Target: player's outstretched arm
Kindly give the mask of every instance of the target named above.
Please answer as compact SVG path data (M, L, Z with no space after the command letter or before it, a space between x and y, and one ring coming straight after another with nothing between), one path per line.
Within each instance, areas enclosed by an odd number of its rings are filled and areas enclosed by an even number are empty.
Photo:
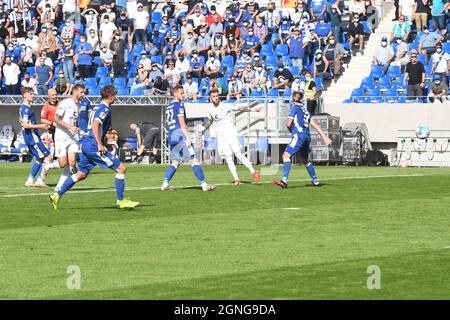
M240 111L247 112L260 112L262 109L262 107L257 107L253 108L240 106L238 110Z
M49 127L50 126L44 123L40 124L31 124L26 120L21 120L23 121L19 121L21 125L24 129L48 129Z
M311 126L318 132L322 139L325 143L326 145L330 145L332 144L332 140L326 136L322 130L321 129L317 122L313 119L311 119L310 122Z

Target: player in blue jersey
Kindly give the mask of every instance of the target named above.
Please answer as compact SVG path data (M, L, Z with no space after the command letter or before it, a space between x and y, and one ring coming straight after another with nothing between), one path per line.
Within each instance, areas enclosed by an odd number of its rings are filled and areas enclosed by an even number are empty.
M89 116L90 112L92 108L91 104L88 98L84 97L79 103L79 124L78 126L83 134L88 132L87 126L88 128Z
M287 188L287 183L289 174L291 167L291 157L299 151L300 151L301 163L305 165L314 186L320 186L312 163L307 159L310 152L310 143L311 139L309 129L311 125L319 134L326 145L330 145L333 142L323 132L317 122L311 118L309 113L302 103L302 93L298 92L294 92L292 96L292 104L287 123L288 128L292 134L292 138L285 150L282 156L283 160L283 171L281 180L275 180L274 183L282 188Z
M103 143L107 132L111 125L111 112L110 107L116 98L117 90L112 86L106 86L101 89L101 103L91 111L88 127L88 135L81 140L81 145L82 153L80 157L78 172L67 179L66 180L59 191L50 196L50 199L54 209L57 209L61 198L63 194L72 188L74 184L86 178L89 172L97 165L103 168L108 168L116 170L115 183L117 198L116 206L121 209L136 207L140 203L124 199L123 195L125 187L125 174L127 170L126 166L117 158L110 153L105 147Z
M34 92L32 88L24 87L22 90L23 102L20 107L19 114L20 119L19 120L21 124L24 141L27 146L30 153L34 158L34 162L28 178L24 185L28 188L33 186L40 187L44 185L41 175L39 177L35 185L34 183L34 179L38 174L45 158L50 154L48 150L41 140L38 129L48 129L50 125L44 124L37 124L36 118L31 106L34 96Z
M210 191L215 189L215 186L208 185L205 180L204 174L201 166L199 162L195 157L195 153L189 135L188 128L186 124L186 115L184 105L182 102L185 98L184 90L182 86L176 86L174 89L174 99L166 108L165 112L166 118L166 122L168 129L168 141L170 148L170 155L172 164L168 168L162 185L160 190L169 190L169 183L183 159L188 159L190 162L194 173L201 185L203 191Z

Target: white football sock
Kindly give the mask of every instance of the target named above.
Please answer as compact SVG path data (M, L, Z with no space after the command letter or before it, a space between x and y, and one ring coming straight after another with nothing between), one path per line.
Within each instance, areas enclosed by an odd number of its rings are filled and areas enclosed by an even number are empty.
M236 167L233 160L232 156L227 156L225 160L226 160L228 167L230 171L233 176L234 180L239 180L239 176L238 178Z
M251 174L252 174L256 171L253 167L249 160L243 155L240 153L235 153L235 155L240 162L246 167L247 167Z
M64 168L64 171L59 180L56 187L55 186L55 190L59 190L62 186L67 178L71 175L70 173L70 169L68 165Z

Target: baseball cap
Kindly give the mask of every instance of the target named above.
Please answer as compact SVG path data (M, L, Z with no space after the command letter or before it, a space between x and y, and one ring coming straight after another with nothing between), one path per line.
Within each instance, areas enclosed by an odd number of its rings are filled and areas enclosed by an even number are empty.
M138 3L137 6L138 7L143 7L143 4L142 3Z
M187 77L187 79L192 79L192 75L190 74L188 74Z
M283 63L278 63L277 66L279 68L284 68L284 67Z
M438 74L434 75L433 79L436 80L441 80L441 79L440 75L436 75Z
M197 54L198 54L198 52L195 48L191 53L192 55Z
M141 52L141 56L142 54L146 54L148 53L144 50L142 51Z
M387 42L388 41L387 37L383 36L385 37L382 37L381 41L383 42Z

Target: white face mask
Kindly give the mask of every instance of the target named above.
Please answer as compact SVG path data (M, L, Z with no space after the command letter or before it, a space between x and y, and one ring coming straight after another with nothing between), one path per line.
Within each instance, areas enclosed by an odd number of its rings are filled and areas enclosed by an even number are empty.
M252 32L248 32L249 37L250 36L253 36L254 33Z
M285 68L278 68L278 71L282 72L284 69Z
M258 22L257 25L259 27L261 27L263 24L260 22Z
M383 42L381 43L383 47L386 47L387 46L387 42Z
M210 57L210 61L214 61L215 59L215 57Z
M104 22L107 23L109 22L109 19L104 19Z
M80 39L80 43L85 43L86 40L84 39Z
M198 57L198 54L194 54L193 57L195 59L199 58Z
M437 53L441 53L442 51L442 49L441 48L437 48L436 51Z
M258 67L257 70L260 72L263 70L262 67Z
M201 33L201 36L204 37L206 36L206 33Z
M106 53L107 51L107 49L105 48L101 50L103 51L102 52Z

